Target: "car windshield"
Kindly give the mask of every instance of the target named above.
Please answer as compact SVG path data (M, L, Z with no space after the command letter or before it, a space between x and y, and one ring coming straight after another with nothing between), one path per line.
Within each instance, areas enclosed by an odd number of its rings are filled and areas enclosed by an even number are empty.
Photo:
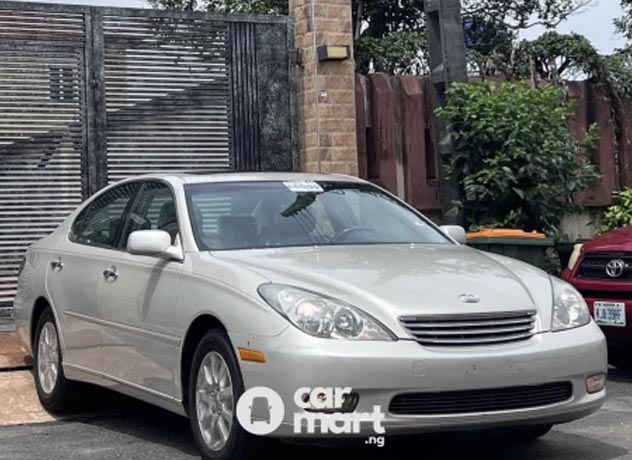
M370 184L348 182L310 181L287 181L190 184L186 186L187 203L195 237L200 250L226 250L325 245L407 244L451 244L449 240L422 217Z

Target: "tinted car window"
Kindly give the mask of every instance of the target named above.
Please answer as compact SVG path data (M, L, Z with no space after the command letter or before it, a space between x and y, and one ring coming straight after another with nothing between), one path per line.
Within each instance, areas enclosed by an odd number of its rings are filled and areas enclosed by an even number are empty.
M171 238L173 244L179 231L178 227L175 201L172 193L170 189L166 184L158 182L147 182L143 186L136 198L128 217L127 225L121 239L123 245L126 244L128 236L133 232L139 230L163 230L170 234Z
M97 197L75 221L70 234L70 239L75 242L109 248L116 247L123 222L125 210L139 187L139 183L130 183L115 188Z
M297 183L287 182L260 182L192 184L185 186L191 222L198 245L202 249L212 250L321 245L428 243L441 243L450 244L449 240L422 217L370 184L339 182L302 182Z

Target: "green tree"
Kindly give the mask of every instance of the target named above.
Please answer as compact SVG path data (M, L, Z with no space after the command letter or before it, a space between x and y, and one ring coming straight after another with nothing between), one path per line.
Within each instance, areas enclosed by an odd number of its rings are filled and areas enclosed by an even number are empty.
M619 50L612 54L603 57L603 60L605 71L616 90L620 95L628 98L632 98L632 46Z
M621 4L623 11L623 16L615 20L615 25L618 31L626 36L627 39L632 41L632 0L621 0Z
M427 71L427 64L424 10L424 0L352 0L353 22L357 68L363 73L371 70L395 73L422 73ZM515 38L517 31L537 25L552 28L592 0L462 0L467 40L470 46L472 55L478 57L481 62L500 47L511 48L511 43ZM288 13L288 0L149 0L152 5L158 8L212 11L222 12L284 15Z
M288 15L288 0L148 0L152 6L158 8L183 10L212 11L226 13L261 14L280 15Z
M632 96L632 46L616 51L610 55L601 55L588 39L578 34L561 34L551 31L544 34L535 40L516 42L504 46L500 45L486 55L470 53L470 66L475 68L481 78L493 77L508 81L529 80L534 86L542 82L560 84L565 80L586 79L601 85L607 94L615 100L615 104L620 104L622 98Z
M626 187L622 192L614 192L613 196L614 196L615 203L606 209L603 215L602 225L597 232L597 234L601 234L623 227L632 225L632 189Z
M532 88L524 83L506 83L499 85L492 83L481 82L468 84L454 84L449 91L448 106L437 111L439 115L447 118L452 124L456 146L456 154L448 170L462 185L466 203L464 207L469 224L475 227L508 227L556 233L562 217L578 209L575 199L576 193L587 189L599 175L589 158L597 137L595 126L591 127L583 141L578 141L569 134L568 122L574 114L562 88L551 86Z
M426 60L425 47L421 46L426 43L423 0L353 0L354 33L356 40L356 61L359 71L364 73L370 70L392 72L393 68L398 69L396 73L405 73L410 69L428 70L420 62ZM519 30L539 25L552 29L572 14L589 4L592 0L462 0L462 14L465 27L466 39L471 51L471 58L478 57L480 63L499 47L509 47Z

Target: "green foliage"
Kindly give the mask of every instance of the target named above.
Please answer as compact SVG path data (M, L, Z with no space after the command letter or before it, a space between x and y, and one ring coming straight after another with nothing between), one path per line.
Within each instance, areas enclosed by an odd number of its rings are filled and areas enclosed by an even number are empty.
M362 73L368 73L371 69L395 75L402 74L422 74L428 72L426 53L427 46L425 33L410 31L401 31L392 33L381 38L377 38L370 36L362 36L356 43L355 59L357 69Z
M583 7L591 3L591 0L462 0L463 16L466 20L473 18L478 18L490 23L498 23L508 28L515 30L523 29L535 25L541 25L548 29L555 28L558 24Z
M615 204L609 207L604 213L602 221L602 225L597 232L599 234L604 233L622 227L632 225L632 188L626 188L620 192L614 192Z
M577 141L569 134L568 123L574 112L566 101L564 90L556 87L531 88L525 84L506 83L499 85L482 82L478 83L453 85L448 93L448 106L438 110L438 115L446 117L452 124L457 152L448 171L462 186L467 203L464 207L468 221L474 227L508 227L556 233L561 217L578 209L574 197L577 192L585 190L599 175L588 158L597 138L596 126L591 127L583 141Z
M618 93L623 97L632 98L632 46L625 48L603 58L604 68L607 75Z
M356 48L356 61L359 72L379 71L396 74L428 72L425 33L424 0L352 0L353 25ZM483 69L487 69L489 56L499 57L506 53L499 53L499 48L510 49L518 30L537 24L552 28L590 0L462 0L463 8L462 14L466 25L466 36L475 65ZM217 12L284 15L288 14L288 0L148 0L155 8L212 11Z
M427 70L425 49L414 49L415 43L419 43L425 31L425 20L422 0L353 0L352 6L358 70L365 73L370 70L400 74ZM510 46L518 30L537 24L547 27L554 27L580 7L586 4L589 0L462 0L463 9L462 14L466 29L466 36L473 56L478 56L480 64L500 46Z
M464 18L464 29L465 39L468 49L482 55L488 55L492 53L499 47L511 46L516 37L516 33L505 24L489 20L483 17L472 16Z
M352 0L352 6L354 25L354 31L356 31L356 37L360 37L360 33L377 38L381 38L391 33L402 31L419 31L424 30L424 0Z
M558 83L562 80L571 78L581 74L589 75L594 73L594 68L600 64L600 55L588 39L583 36L574 33L566 35L555 32L547 32L534 41L522 41L518 48L518 60L517 76L527 77L531 70L531 66L540 78Z
M632 41L632 0L621 0L621 6L623 10L623 16L615 20L615 25L618 31L626 36L627 39Z
M401 0L396 2L389 0L353 0L352 3L356 66L359 72L366 73L372 71L396 74L425 72L427 68L425 29L423 6L423 0Z
M261 14L280 15L288 15L288 0L148 0L155 8L186 10L197 10L227 13Z
M500 78L507 81L528 80L536 84L541 81L561 85L564 80L581 79L588 79L602 86L605 91L615 102L614 117L618 124L621 117L621 98L632 97L632 46L618 51L608 56L602 56L587 38L577 34L560 34L556 32L547 32L535 40L522 42L511 45L498 46L491 52L486 55L478 55L470 53L469 59L475 66L483 78L490 77Z

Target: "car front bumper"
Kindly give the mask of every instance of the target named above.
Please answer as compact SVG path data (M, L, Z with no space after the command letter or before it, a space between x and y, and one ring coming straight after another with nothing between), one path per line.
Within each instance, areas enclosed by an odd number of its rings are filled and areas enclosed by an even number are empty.
M411 340L400 340L392 342L359 342L319 339L311 337L291 326L277 337L267 338L251 336L231 335L234 346L262 351L266 357L266 363L240 362L246 389L262 386L275 390L281 397L285 406L283 424L270 436L281 437L298 437L313 436L294 432L294 414L304 412L294 402L295 391L304 387L350 387L360 396L356 412L370 412L378 405L386 415L383 425L387 435L452 430L473 430L508 426L563 423L585 416L597 410L605 400L605 389L590 395L586 389L586 377L607 372L607 353L604 335L593 322L587 326L563 332L537 334L529 340L510 344L480 347L456 348L424 347ZM437 415L398 415L389 413L389 403L398 394L414 392L445 392L536 385L554 382L571 382L573 390L569 399L559 403L520 409L470 413L453 413ZM362 436L375 434L371 424L362 423Z

